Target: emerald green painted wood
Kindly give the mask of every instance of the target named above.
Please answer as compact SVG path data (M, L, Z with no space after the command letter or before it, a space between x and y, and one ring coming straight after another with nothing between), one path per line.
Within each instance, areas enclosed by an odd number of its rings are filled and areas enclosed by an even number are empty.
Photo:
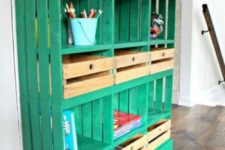
M15 2L16 4L16 9L17 35L17 43L21 43L17 45L18 49L18 61L19 67L18 65L20 72L19 70L20 82L20 101L21 107L20 105L21 110L22 128L23 142L23 146L24 150L28 150L32 149L32 136L31 131L30 112L29 101L28 96L27 77L27 73L26 44L25 40L26 38L26 29L24 28L26 24L25 19L27 18L23 15L25 11L25 1L21 0L19 0Z
M36 150L40 150L42 147L41 129L40 122L40 106L38 90L38 80L37 69L38 71L37 64L37 53L36 48L37 44L35 32L35 25L36 5L35 1L26 0L25 3L25 12L27 13L26 18L26 43L27 63L27 73L28 86L29 98L30 104L29 102L30 108L31 118L31 126L33 145L33 149Z
M162 103L163 105L162 99L163 101L162 97L163 93L163 79L160 79L156 80L156 91L155 95L156 93L155 98L155 110L158 111L162 111L163 107Z
M160 146L157 148L155 149L158 150L173 150L173 141L174 140L170 139L168 140Z
M25 150L37 150L41 149L46 150L50 149L59 150L63 150L63 137L62 114L63 110L70 110L74 112L78 139L79 150L100 149L111 149L139 133L145 134L149 126L163 119L171 117L173 70L169 70L162 72L150 75L109 87L64 100L63 96L62 55L86 53L102 56L114 57L115 50L120 49L128 49L148 52L150 47L161 46L174 47L175 5L175 0L168 0L169 4L167 9L166 0L159 0L159 12L168 17L168 39L164 33L160 38L153 40L149 40L149 32L151 12L157 10L156 0L73 0L77 12L94 8L103 10L103 14L100 18L97 30L96 40L97 44L93 46L74 46L67 44L67 38L68 20L65 19L64 12L65 3L71 2L68 0L18 0L16 3L18 51L21 99L21 111L23 126L23 144ZM114 110L141 115L143 125L139 128L127 134L116 140L113 140L114 132L113 133ZM161 146L167 148L172 145L171 140ZM163 82L165 79L165 91Z

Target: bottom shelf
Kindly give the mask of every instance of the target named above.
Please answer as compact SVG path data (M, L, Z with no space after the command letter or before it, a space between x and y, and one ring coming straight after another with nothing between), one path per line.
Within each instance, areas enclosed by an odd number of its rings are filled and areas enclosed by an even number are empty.
M174 140L170 139L168 140L157 148L155 149L158 150L173 150L173 141Z
M111 149L111 145L106 144L98 141L93 140L93 139L81 136L78 136L78 149L81 150L92 150L94 148L96 150L107 150Z
M151 126L156 123L163 119L167 119L171 117L171 112L163 112L149 111L150 116L148 118L148 126Z

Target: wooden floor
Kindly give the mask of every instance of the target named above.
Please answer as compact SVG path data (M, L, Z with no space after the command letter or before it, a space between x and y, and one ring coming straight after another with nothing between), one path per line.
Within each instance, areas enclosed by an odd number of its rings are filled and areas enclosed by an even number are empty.
M175 105L173 109L173 116L172 121L173 125L173 133L172 135L175 143L174 148L176 150L225 150L225 107L220 106L212 107L198 105L192 108L177 106Z

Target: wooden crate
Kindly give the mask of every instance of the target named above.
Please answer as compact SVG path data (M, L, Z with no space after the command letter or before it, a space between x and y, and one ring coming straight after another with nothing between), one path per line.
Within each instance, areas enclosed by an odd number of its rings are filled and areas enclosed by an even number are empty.
M165 49L157 48L153 48L155 49L151 49L150 55L150 59L151 61L155 61L164 59L169 58L173 58L174 56L174 48L170 49Z
M103 56L82 55L75 55L73 56L65 56L63 59L63 68L64 90L64 98L69 98L75 96L76 96L89 92L97 90L113 85L113 73L112 75L113 62L112 58L102 57Z
M144 148L146 144L146 136L140 134L138 135L137 135L129 140L125 142L124 143L119 145L116 149L117 150L135 150L144 149Z
M167 131L161 135L156 139L152 141L148 144L148 150L154 150L158 147L165 142L170 139L171 135L171 131L169 130Z
M146 52L141 52L125 50L119 50L121 51L116 51L115 63L115 67L117 70L117 72L115 78L115 83L118 84L123 82L141 77L147 75L149 72L147 64L148 60L148 53Z
M163 133L169 130L170 130L171 126L171 120L163 120L159 122L152 126L148 128L147 139L148 142L152 141L154 139Z
M174 54L174 49L157 48L155 48L151 50L150 55L151 65L150 69L150 73L153 74L159 72L160 72L171 69L174 67L174 60L173 62Z

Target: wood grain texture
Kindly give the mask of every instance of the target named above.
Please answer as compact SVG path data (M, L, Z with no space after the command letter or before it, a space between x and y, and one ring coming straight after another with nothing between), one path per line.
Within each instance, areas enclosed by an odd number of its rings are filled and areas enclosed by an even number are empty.
M224 137L225 133L225 129L224 125L225 121L224 117L225 113L225 107L219 106L211 107L198 105L192 108L174 105L173 107L172 128L172 136L175 142L174 149L175 150L181 150L179 149L188 150L192 149L197 150L224 150L225 148L225 139Z
M174 56L174 49L151 49L150 56L150 60L153 61L164 59L169 58L173 58Z

